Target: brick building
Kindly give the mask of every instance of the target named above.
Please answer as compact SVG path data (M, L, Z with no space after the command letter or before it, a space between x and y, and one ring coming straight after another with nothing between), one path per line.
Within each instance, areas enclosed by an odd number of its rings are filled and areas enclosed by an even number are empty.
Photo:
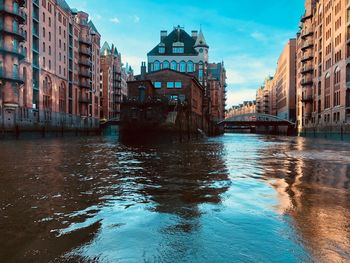
M120 116L120 105L122 98L122 69L121 54L117 50L117 48L112 44L111 48L108 43L105 42L101 49L100 56L101 54L101 87L102 91L101 104L102 108L101 113L101 118L107 120L119 120Z
M100 35L93 23L89 19L88 14L71 9L64 0L30 0L26 1L12 0L2 0L1 13L1 41L0 69L1 79L0 114L4 114L0 119L4 128L10 128L16 125L21 127L40 126L46 125L58 127L64 126L71 127L94 126L98 125L100 101L99 94L100 70L99 65Z
M128 81L128 97L123 104L122 117L122 124L136 127L142 123L150 126L151 122L156 126L172 122L173 126L181 122L183 127L188 125L191 132L197 132L198 129L203 129L203 107L204 89L195 76L169 69L165 69L154 72L146 73L146 64L143 63L140 76L136 76L136 81ZM140 115L139 111L146 112L145 115ZM137 102L142 102L142 106ZM142 107L147 104L146 108Z
M349 1L342 0L332 1L318 0L305 0L305 12L301 20L301 29L298 34L297 89L298 113L298 125L299 131L333 132L339 132L342 130L350 130L350 65L348 61L350 56L349 32L350 28L349 21L349 16L350 8Z

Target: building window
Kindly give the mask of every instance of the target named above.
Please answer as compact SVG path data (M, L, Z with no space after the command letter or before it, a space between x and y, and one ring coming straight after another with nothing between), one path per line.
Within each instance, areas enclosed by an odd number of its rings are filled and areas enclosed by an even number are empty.
M18 66L19 65L15 64L13 66L13 76L16 80L18 77Z
M203 75L204 77L203 70L204 69L200 69L199 72L198 77L199 75L199 80L202 81L203 81Z
M171 64L171 69L176 71L177 69L177 63L174 61L172 61Z
M182 82L178 82L180 81L176 82L175 83L175 88L180 89L182 88Z
M18 31L18 22L15 20L13 20L13 32L17 33Z
M164 54L165 52L165 47L159 47L159 52L160 54Z
M180 72L186 72L186 63L183 61L181 61L180 64Z
M179 97L177 96L179 95L170 95L170 100L173 101L177 101Z
M189 61L187 65L187 72L192 73L190 72L194 72L194 65L192 61Z
M160 62L159 61L155 61L154 64L154 71L159 71L160 69Z
M176 54L183 54L184 52L184 48L182 47L173 47L173 53Z
M174 82L167 82L167 88L174 88Z
M153 83L155 88L160 89L158 88L162 88L162 83L160 82L155 82Z
M167 61L164 61L163 64L163 69L169 69L170 65L171 64Z

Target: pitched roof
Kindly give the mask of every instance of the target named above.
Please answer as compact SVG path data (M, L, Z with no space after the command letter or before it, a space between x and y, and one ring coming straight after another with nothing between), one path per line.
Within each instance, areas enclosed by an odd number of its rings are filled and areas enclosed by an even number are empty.
M64 10L68 12L71 12L71 8L69 6L66 2L65 0L56 0L56 3Z
M106 55L110 55L111 53L111 49L108 43L106 42L105 42L102 47L100 51L100 55L104 56Z
M200 30L199 34L197 38L194 46L197 47L204 47L209 48L209 47L206 42L205 38L201 29Z
M151 50L148 54L149 55L158 55L162 56L175 55L198 55L198 53L194 48L195 43L195 39L191 37L188 33L179 27L176 27L169 35L164 38L162 42L164 45L165 49L165 53L159 53L159 45L158 45ZM173 53L173 44L175 43L179 43L179 42L184 44L184 53L180 54Z
M88 22L88 24L98 35L99 33L97 29L91 20Z

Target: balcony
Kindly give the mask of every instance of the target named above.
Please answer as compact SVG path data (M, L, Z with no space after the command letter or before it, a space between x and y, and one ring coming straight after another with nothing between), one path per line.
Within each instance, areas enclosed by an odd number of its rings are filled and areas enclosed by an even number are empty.
M314 34L313 31L309 30L304 30L302 33L301 38L304 39L308 37L313 35Z
M91 89L91 83L90 83L86 81L81 81L79 84L80 87L83 88L87 89Z
M20 84L24 84L24 79L19 74L15 74L12 72L8 72L4 70L0 70L0 77L1 81L6 81Z
M313 80L310 78L306 79L304 79L301 81L301 85L304 86L308 86L313 84Z
M89 71L84 70L80 70L79 72L79 76L87 78L91 78L91 72Z
M301 50L305 51L306 50L312 48L313 48L314 45L312 41L306 41L301 48Z
M86 45L91 46L92 44L91 40L90 40L86 38L81 38L83 37L79 38L79 42Z
M92 64L93 63L89 60L79 60L79 65L89 68L91 68Z
M302 68L301 73L304 75L309 73L313 73L314 69L312 66L308 66L307 68L306 66Z
M302 57L301 62L304 63L305 62L313 59L313 54L309 53L311 54L306 54Z
M92 56L91 51L88 49L81 48L79 51L80 54L90 57Z
M23 42L25 39L25 34L23 30L21 29L15 28L11 26L12 27L3 24L1 25L0 26L0 32L3 33L11 35L15 37L19 42Z
M18 48L12 48L14 47L10 48L6 47L2 44L0 44L0 53L14 55L12 56L17 56L19 60L23 60L25 57L26 56L23 50L17 47Z
M87 96L84 96L80 95L79 98L79 103L86 104L90 104L92 103L92 99Z
M24 24L26 21L26 13L21 9L15 9L12 7L6 5L0 4L0 14L5 14L10 15L14 17L18 20L19 24Z
M303 95L302 99L301 100L302 102L307 103L313 103L313 96L311 95Z
M303 23L307 20L312 18L312 14L308 15L304 15L302 18L301 16L301 22Z

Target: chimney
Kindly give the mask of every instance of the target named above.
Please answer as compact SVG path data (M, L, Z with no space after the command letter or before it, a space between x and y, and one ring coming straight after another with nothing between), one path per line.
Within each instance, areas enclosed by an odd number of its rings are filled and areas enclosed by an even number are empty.
M141 67L141 80L145 80L146 74L146 62L142 62Z
M164 42L163 41L167 36L167 31L166 30L162 30L160 33L160 42Z
M193 30L192 33L192 37L193 39L197 39L198 35L198 31L197 30Z

